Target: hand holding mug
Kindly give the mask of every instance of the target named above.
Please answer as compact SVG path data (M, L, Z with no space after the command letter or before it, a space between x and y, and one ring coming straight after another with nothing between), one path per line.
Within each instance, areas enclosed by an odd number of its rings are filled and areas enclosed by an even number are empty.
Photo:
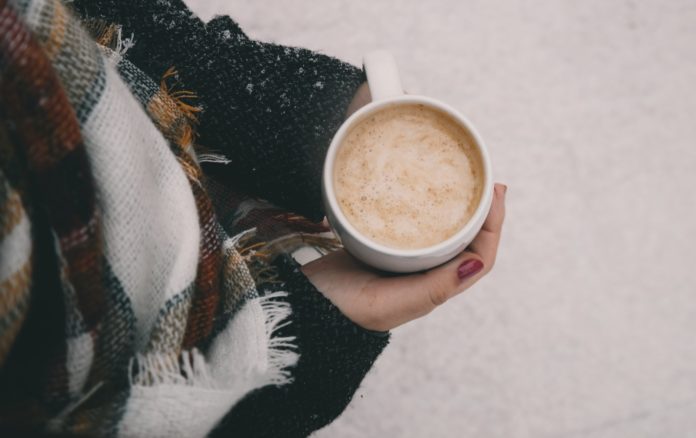
M371 330L386 331L427 314L448 300L469 288L490 271L494 266L505 213L505 185L495 184L492 206L482 228L466 250L447 263L431 270L413 274L395 276L386 274L359 262L344 250L337 251L304 265L302 269L314 286L339 308L344 315L360 326Z
M337 132L328 150L323 173L323 193L328 222L346 248L307 264L302 269L312 283L350 319L366 329L385 331L422 316L472 285L493 268L504 218L505 185L493 183L490 159L483 141L470 122L456 110L442 102L423 96L404 95L394 59L388 52L378 51L367 55L364 62L370 88L360 87L348 110L348 118ZM396 276L383 271L412 274Z
M482 139L471 122L455 109L441 101L424 96L404 95L394 59L388 52L376 51L365 56L364 61L372 102L352 113L335 134L325 158L322 182L322 193L328 222L348 252L368 265L390 272L409 273L433 268L455 257L473 240L484 221L492 203L493 181L489 155Z

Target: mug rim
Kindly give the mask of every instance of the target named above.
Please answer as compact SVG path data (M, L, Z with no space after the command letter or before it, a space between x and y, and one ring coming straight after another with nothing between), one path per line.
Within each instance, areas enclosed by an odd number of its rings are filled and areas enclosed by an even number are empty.
M371 102L358 110L345 120L333 137L328 150L324 164L322 180L325 198L328 202L334 217L351 236L363 245L375 251L389 256L408 257L420 257L436 253L459 245L467 236L482 216L488 214L487 207L491 204L493 192L492 168L487 148L482 138L469 119L452 107L445 103L435 99L419 95L402 95ZM435 109L443 111L466 129L472 136L480 154L484 171L484 185L480 199L476 209L473 214L464 226L454 234L445 240L433 245L421 248L411 249L400 249L387 246L370 239L354 227L347 218L338 204L334 190L333 173L335 159L338 149L349 130L359 121L370 114L386 107L409 103L416 104L425 104Z

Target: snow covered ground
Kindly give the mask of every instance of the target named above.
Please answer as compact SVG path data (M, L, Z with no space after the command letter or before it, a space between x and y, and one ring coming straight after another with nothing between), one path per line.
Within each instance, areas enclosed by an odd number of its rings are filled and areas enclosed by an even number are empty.
M532 0L524 2L500 0L357 0L323 1L297 0L186 0L205 19L218 12L232 15L252 37L315 49L360 64L362 53L379 46L392 50L399 61L406 89L446 100L470 116L490 145L497 180L508 183L508 217L498 263L492 275L430 316L394 331L393 341L364 382L345 414L315 437L550 437L696 437L696 138L696 0Z

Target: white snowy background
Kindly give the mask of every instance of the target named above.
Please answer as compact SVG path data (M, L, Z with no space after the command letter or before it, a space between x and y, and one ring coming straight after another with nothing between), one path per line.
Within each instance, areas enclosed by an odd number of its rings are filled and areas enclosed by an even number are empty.
M400 64L406 89L440 98L459 108L477 124L492 153L496 179L509 184L507 221L496 270L474 288L425 318L393 331L393 339L342 416L315 437L522 437L655 438L696 436L696 74L696 0L434 0L402 1L359 0L323 1L297 0L186 0L205 20L216 14L231 14L253 38L316 49L359 65L363 53L379 46L392 50Z

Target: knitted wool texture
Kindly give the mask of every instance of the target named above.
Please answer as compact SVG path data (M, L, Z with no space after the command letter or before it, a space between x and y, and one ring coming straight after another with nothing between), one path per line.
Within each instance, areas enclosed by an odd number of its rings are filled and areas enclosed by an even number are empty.
M217 178L205 177L192 146L197 109L181 100L192 95L155 82L136 65L123 58L123 27L100 42L114 46L98 48L61 2L48 0L0 0L0 103L0 326L0 430L25 433L29 430L128 436L204 436L227 414L217 431L243 431L243 436L303 436L331 421L342 411L389 337L357 328L313 288L289 261L270 264L273 254L291 250L314 238L296 233L325 231L320 227L246 194L247 189L300 211L319 215L317 156L340 120L339 111L361 75L343 64L303 51L297 62L308 67L320 63L314 74L337 81L339 101L323 98L330 114L307 119L318 126L310 136L314 142L297 145L309 164L299 169L286 159L295 153L256 154L271 141L267 134L256 143L234 143L247 135L217 112L226 103L197 81L185 62L178 76L168 67L156 75L201 85L200 140L218 141L233 165L212 172ZM171 3L164 9L179 16L181 25L167 23L173 34L197 31L208 54L231 49L218 41L220 24L239 30L230 20L218 19L206 29L187 25L198 20ZM268 108L281 109L262 122L224 107L231 117L255 122L246 126L253 133L267 132L276 124L297 133L298 120L290 120L281 94L269 92ZM295 187L266 185L258 170L290 178ZM276 410L272 422L258 414L265 409ZM279 324L290 316L290 305L296 310L290 326ZM259 113L259 100L253 100L248 113ZM313 94L308 102L292 101L299 107L315 103ZM132 27L148 42L148 30ZM332 248L323 239L315 239L325 249ZM300 174L316 171L308 181ZM336 80L347 71L348 82ZM316 195L300 196L305 188Z
M326 150L334 133L343 121L344 111L358 86L365 81L364 72L350 65L336 62L326 56L303 49L286 47L249 40L229 17L217 17L206 24L188 10L181 0L144 1L139 0L76 0L75 7L86 17L94 17L121 24L123 35L133 35L137 42L127 53L127 58L151 77L159 77L172 65L176 66L181 81L190 89L195 90L203 104L199 133L199 144L229 157L228 165L214 165L207 171L244 191L266 199L281 207L320 222L324 215L321 200L321 169Z
M278 342L287 347L288 338L270 339L275 326L290 313L288 305L260 298L233 239L227 238L215 220L212 205L199 183L185 172L180 162L196 165L179 145L167 142L145 113L152 105L142 106L60 2L38 1L18 5L17 10L3 3L6 57L9 69L3 76L3 96L11 141L20 156L25 150L31 190L25 198L36 204L35 227L44 232L27 262L35 256L34 278L42 278L31 290L32 300L24 330L4 369L3 414L19 409L28 423L46 426L48 430L146 436L201 436L211 429L224 413L250 389L270 383L287 383L286 368L297 359L292 350L276 351ZM22 14L32 32L24 28L16 13ZM216 340L211 339L214 324L221 328ZM3 417L10 424L23 417ZM47 343L46 349L37 353L36 346ZM216 388L215 396L202 397ZM205 349L205 357L194 348ZM180 116L171 111L171 120Z

